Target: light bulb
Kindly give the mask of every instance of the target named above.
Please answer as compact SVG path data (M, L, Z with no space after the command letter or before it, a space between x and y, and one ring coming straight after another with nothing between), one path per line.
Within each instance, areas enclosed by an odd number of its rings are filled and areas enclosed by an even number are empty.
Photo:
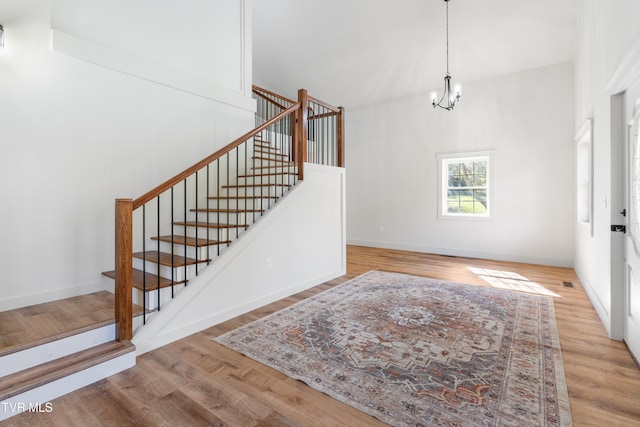
M432 91L430 94L431 102L433 104L435 104L437 99L437 93L436 91Z
M454 86L454 92L457 97L459 97L461 94L461 85L460 83L456 83Z

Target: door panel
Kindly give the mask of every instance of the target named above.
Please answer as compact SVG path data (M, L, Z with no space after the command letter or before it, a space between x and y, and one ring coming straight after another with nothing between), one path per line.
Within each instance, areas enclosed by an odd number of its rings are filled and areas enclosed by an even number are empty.
M624 296L625 300L624 327L624 339L636 359L640 361L640 282L637 281L640 277L640 122L640 99L633 112L627 134L627 148L624 152L626 157L625 180L626 189L625 193L628 210L628 217L627 232L625 240L625 251L626 275Z
M631 279L628 285L628 317L631 319L640 319L640 285L636 279L631 269Z

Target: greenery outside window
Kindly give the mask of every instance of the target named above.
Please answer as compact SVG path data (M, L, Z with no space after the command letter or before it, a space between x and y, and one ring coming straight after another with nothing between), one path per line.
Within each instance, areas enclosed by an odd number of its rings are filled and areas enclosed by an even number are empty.
M440 201L439 206L439 217L491 218L491 153L465 153L467 154L443 155L438 156L439 160Z

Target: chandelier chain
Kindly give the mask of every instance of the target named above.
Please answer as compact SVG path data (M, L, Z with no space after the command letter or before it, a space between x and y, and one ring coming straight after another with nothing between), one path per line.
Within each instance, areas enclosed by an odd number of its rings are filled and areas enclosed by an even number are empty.
M449 26L449 17L448 19L449 14L448 12L449 4L448 0L445 1L446 5L446 51L447 71L447 76L449 73L449 38L448 34Z

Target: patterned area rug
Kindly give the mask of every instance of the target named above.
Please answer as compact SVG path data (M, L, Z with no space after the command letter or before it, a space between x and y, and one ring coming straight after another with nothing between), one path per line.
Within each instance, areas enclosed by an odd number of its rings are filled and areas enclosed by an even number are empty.
M447 282L400 274L371 271L348 282L221 336L214 340L394 426L567 426L572 424L552 298Z

